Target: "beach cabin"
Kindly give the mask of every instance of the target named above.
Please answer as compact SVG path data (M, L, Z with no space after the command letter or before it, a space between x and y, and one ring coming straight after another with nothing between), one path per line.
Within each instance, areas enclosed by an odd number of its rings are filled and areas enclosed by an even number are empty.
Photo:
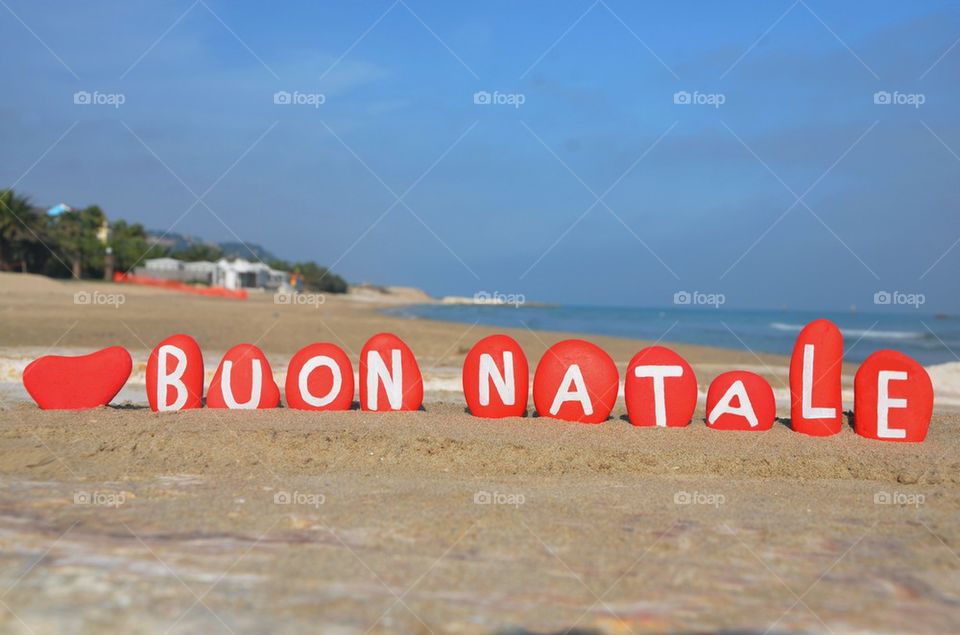
M220 268L217 263L209 261L183 262L183 279L185 282L205 284L211 286L223 286L222 281L222 273Z
M289 274L283 271L276 270L261 262L251 262L241 258L230 261L224 258L216 262L222 276L222 286L228 289L248 289L259 288L271 290L280 288L286 281Z
M159 258L145 259L142 267L137 267L135 273L144 276L157 279L172 280L182 280L183 268L184 263L178 259L166 257Z
M216 262L204 261L187 262L168 257L145 259L142 267L136 267L135 274L145 277L164 280L174 280L187 283L202 284L230 289L257 289L276 290L285 285L289 276L288 272L276 270L261 262L253 262L240 258L230 260L223 258Z

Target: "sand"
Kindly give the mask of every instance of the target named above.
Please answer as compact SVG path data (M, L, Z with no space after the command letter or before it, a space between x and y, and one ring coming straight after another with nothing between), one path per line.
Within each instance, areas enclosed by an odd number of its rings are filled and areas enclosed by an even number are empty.
M678 430L633 429L625 420L622 399L609 422L595 427L533 417L489 422L467 416L457 392L445 388L472 343L492 330L483 327L391 318L378 314L378 302L329 298L320 308L274 305L269 295L236 302L178 295L170 292L0 274L0 348L7 358L122 343L140 360L156 341L178 330L195 334L213 365L218 353L241 341L257 342L279 366L300 346L315 340L335 341L355 356L368 335L390 329L409 341L431 385L423 412L399 414L205 411L159 415L146 410L132 388L128 404L84 413L43 412L8 391L0 417L0 632L129 632L518 633L527 632L648 633L707 632L952 633L960 621L960 457L960 415L939 408L925 444L885 444L858 438L849 428L831 439L814 439L793 433L783 422L763 434L706 430L701 409L691 427ZM756 369L782 388L785 358L676 344L705 385L713 375L738 366ZM532 361L563 334L513 331ZM623 368L641 342L595 337ZM125 294L120 307L73 304L76 291Z

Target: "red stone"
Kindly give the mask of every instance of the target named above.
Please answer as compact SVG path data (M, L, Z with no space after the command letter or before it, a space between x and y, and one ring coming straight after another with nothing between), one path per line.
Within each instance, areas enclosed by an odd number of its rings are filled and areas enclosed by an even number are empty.
M473 416L487 418L519 417L526 413L529 388L529 371L526 356L517 342L507 335L493 335L482 339L474 345L465 358L462 374L463 392L470 412Z
M854 427L857 434L872 439L903 442L920 442L925 439L933 412L934 394L931 380L925 369L917 362L908 356L892 350L880 350L869 356L862 364L855 375L854 390Z
M207 407L212 408L245 409L268 409L278 407L280 399L280 391L273 378L270 365L265 355L257 346L250 344L238 344L226 352L218 367L208 390ZM229 392L225 385L229 369ZM228 397L232 393L232 402L228 402Z
M83 410L107 405L123 387L130 375L132 368L132 359L127 350L119 346L112 346L90 354L81 356L43 356L33 361L24 369L23 380L25 388L41 409Z
M204 383L204 368L201 348L190 335L178 334L166 338L155 347L148 358L146 373L146 387L149 406L154 411L176 411L202 407L202 402ZM163 389L162 394L159 388L163 378Z
M413 411L421 408L423 399L423 382L420 370L412 351L399 337L390 333L380 333L370 338L361 350L360 369L360 405L363 410L372 411Z
M535 372L533 394L537 413L541 416L583 423L601 423L609 417L617 398L619 377L616 365L607 353L592 343L577 338L559 342L548 349L540 360Z
M791 360L790 368L791 426L795 431L814 436L827 436L839 433L843 426L842 388L843 337L838 327L831 320L819 319L807 324L797 337Z
M314 343L303 348L293 356L288 366L285 385L286 406L293 409L323 411L328 410L347 410L351 408L354 397L354 377L351 362L342 349L332 343Z
M706 407L708 427L720 430L737 430L760 431L771 429L776 417L776 402L773 389L765 379L757 374L745 371L730 371L717 376L709 386Z
M652 346L642 350L633 357L628 365L624 382L624 395L629 419L634 426L684 427L690 423L697 405L698 387L696 376L692 368L680 355L669 349L661 346Z

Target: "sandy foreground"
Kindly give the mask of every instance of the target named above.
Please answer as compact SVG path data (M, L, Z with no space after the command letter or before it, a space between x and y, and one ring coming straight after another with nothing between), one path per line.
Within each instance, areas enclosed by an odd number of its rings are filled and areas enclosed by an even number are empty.
M785 424L761 434L706 430L701 409L691 427L678 430L635 429L625 421L623 401L605 425L585 426L535 417L488 422L467 415L457 388L459 367L470 346L491 328L383 317L378 304L330 297L321 307L276 305L267 294L238 302L96 283L72 283L0 274L0 397L0 632L301 633L708 633L954 633L960 620L960 415L939 407L925 444L887 444L860 439L849 429L833 438L815 439L792 433ZM428 385L425 411L402 414L202 411L158 416L143 407L143 388L135 381L150 348L168 334L187 331L200 341L210 367L233 343L254 342L268 353L278 378L291 354L313 340L338 342L354 359L368 336L387 329L405 338L417 355ZM138 368L116 407L80 413L43 412L24 400L15 376L24 361L46 352L90 350L114 343L130 348ZM697 372L702 388L718 373L737 367L762 372L781 392L786 382L786 358L676 344ZM561 333L513 331L533 364ZM643 342L592 336L623 368ZM73 303L77 292L124 294L122 305Z

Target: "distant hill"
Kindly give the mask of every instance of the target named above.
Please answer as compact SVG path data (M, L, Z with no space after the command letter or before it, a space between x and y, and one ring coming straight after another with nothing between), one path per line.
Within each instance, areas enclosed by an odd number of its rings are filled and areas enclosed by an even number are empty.
M273 261L278 259L273 254L258 244L252 243L226 242L222 242L217 244L223 251L225 256L229 259L238 258L253 259L252 251L257 258L265 262Z
M256 243L242 243L234 241L228 241L217 243L193 236L172 232L166 233L155 230L147 230L148 240L156 241L159 246L164 247L174 252L184 251L190 247L204 245L219 248L227 259L239 258L252 259L259 259L266 262L278 259L269 251Z

